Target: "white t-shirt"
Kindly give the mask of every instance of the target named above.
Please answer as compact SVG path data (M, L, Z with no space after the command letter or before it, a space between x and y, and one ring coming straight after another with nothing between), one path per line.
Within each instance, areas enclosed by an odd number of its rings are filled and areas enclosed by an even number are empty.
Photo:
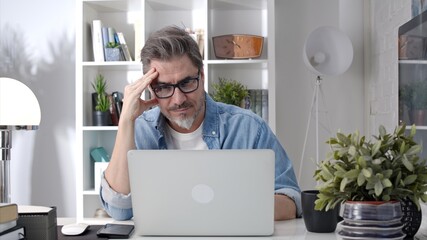
M194 132L188 133L180 133L176 131L169 126L169 124L165 124L167 125L165 136L166 143L169 149L193 150L207 150L208 148L207 144L203 141L202 133L203 127L202 129L203 124L203 122Z

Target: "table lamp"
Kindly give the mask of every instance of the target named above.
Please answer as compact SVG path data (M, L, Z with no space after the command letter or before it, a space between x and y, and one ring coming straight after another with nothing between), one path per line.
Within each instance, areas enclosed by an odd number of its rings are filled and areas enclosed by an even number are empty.
M36 97L32 91L26 85L15 79L0 77L0 157L0 203L8 203L11 201L10 196L10 150L12 146L12 130L37 130L40 123L41 117L40 107Z

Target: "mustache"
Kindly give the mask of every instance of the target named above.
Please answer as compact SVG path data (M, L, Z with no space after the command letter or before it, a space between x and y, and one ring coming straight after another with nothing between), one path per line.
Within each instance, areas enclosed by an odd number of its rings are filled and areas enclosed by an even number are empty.
M179 105L175 105L169 108L168 110L171 111L182 109L191 107L194 105L189 102L185 102Z

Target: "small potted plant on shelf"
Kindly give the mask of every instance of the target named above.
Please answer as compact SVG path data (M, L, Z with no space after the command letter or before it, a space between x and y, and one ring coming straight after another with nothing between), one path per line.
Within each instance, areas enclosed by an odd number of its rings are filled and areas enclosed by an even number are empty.
M92 99L94 108L93 111L93 126L104 126L111 125L110 105L111 105L109 96L106 92L107 84L102 74L97 74L95 81L92 85L94 91L95 91L92 95Z
M105 60L108 61L122 61L120 44L114 42L109 42L105 47Z
M426 159L420 159L421 146L416 143L413 138L417 130L414 124L408 134L405 130L407 126L403 124L395 128L393 133L387 133L383 126L379 126L379 135L375 136L373 141L366 140L365 136L360 136L358 132L346 135L338 132L335 137L331 138L326 142L332 147L326 159L320 163L318 168L315 172L315 179L320 183L318 187L319 193L315 205L316 210L326 210L335 207L339 204L344 203L343 217L355 217L359 220L367 220L366 215L373 212L373 206L389 203L397 204L400 210L402 203L406 206L411 205L415 206L415 212L419 217L419 223L409 223L411 224L421 224L420 201L427 202L427 172ZM375 210L376 214L380 217L396 212L396 205L389 207L387 214L381 210ZM360 206L352 208L351 203L362 204L369 204L366 211ZM416 232L403 232L407 235L415 235ZM404 211L402 221L406 219ZM402 223L408 228L408 223ZM378 214L382 212L384 215ZM398 217L394 215L390 217Z
M229 79L221 78L219 78L219 82L217 83L213 83L212 86L214 90L213 94L211 94L212 98L216 101L234 105L241 107L245 105L243 100L248 96L248 91L246 87L238 81Z

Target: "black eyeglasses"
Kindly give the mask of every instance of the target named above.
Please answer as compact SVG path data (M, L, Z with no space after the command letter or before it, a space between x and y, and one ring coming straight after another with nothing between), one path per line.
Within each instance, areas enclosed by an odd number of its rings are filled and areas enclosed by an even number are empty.
M152 84L151 87L152 89L157 98L162 99L168 98L172 96L174 94L175 88L179 88L182 93L189 93L193 92L198 89L200 76L200 68L198 71L197 77L188 77L182 80L176 84L163 84L163 83L153 86Z

